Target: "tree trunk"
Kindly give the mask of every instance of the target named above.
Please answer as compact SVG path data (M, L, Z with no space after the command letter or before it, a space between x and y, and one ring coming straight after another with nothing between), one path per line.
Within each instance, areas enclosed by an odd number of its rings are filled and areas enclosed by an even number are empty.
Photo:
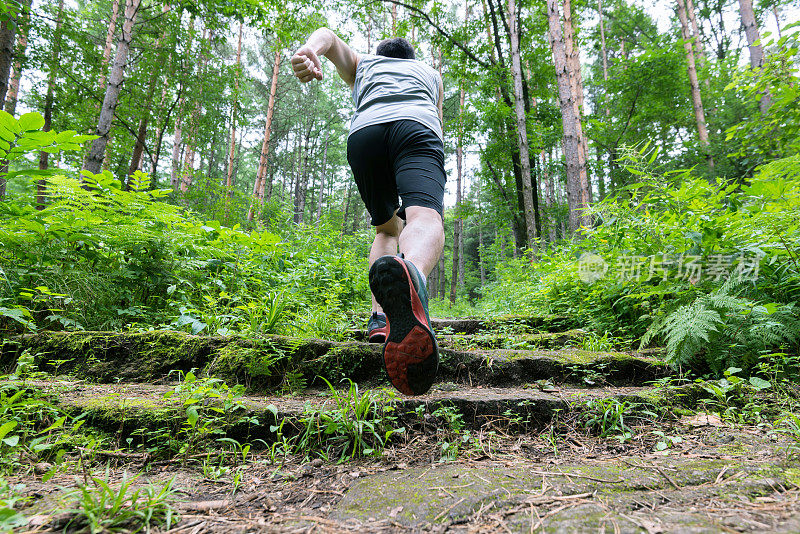
M526 116L524 106L524 98L522 84L522 70L520 58L519 39L519 28L517 22L516 4L515 0L508 0L508 7L511 47L512 69L514 84L514 104L517 145L519 149L520 167L522 182L524 213L525 224L528 240L527 244L534 252L537 250L535 217L531 179L530 156L527 133Z
M17 24L18 19L10 18L0 23L0 102L5 102L10 73L14 57L14 47Z
M186 193L191 186L194 176L194 164L196 153L197 134L199 119L202 112L202 84L201 86L194 107L194 111L191 115L187 131L185 158L180 180L180 193ZM203 31L203 35L200 47L200 51L202 58L199 74L200 80L204 77L208 63L209 55L201 49L207 39L210 45L213 35L206 26Z
M226 184L227 193L226 196L226 214L228 211L230 198L232 194L234 161L236 141L236 122L238 106L239 88L239 81L241 66L241 51L243 28L243 23L240 21L238 36L236 63L236 72L234 82L234 98L231 115L230 142L228 157Z
M609 104L607 83L608 85L608 57L605 34L604 23L604 18L602 8L602 0L598 0L598 7L601 41L601 52L603 71L604 89L604 109L606 117L609 118L611 113Z
M125 18L112 69L95 133L99 137L94 140L83 168L93 173L99 173L104 157L108 136L124 77L124 72L132 38L132 31L141 1L142 0L128 0L125 11Z
M112 11L108 27L103 53L101 64L101 74L99 84L100 91L105 91L107 80L107 72L111 51L116 29L116 23L118 18L119 8L119 0L113 0L112 7Z
M581 226L589 226L591 221L584 211L589 205L588 184L584 160L580 158L582 133L580 118L575 112L576 107L571 83L572 69L567 57L566 46L561 28L561 19L557 0L547 0L548 12L549 36L556 73L560 105L562 115L563 137L562 141L566 163L567 187L567 201L569 209L569 228L572 233L577 232Z
M127 174L127 179L123 181L125 190L130 190L130 178L135 172L141 168L146 139L146 135L149 122L157 83L159 78L162 55L160 51L162 41L166 34L166 29L163 34L155 41L154 48L157 53L157 64L154 68L148 83L148 88L144 107L137 132L137 136ZM169 4L164 4L162 8L162 14L166 14L170 9Z
M577 44L572 19L571 0L563 0L564 18L564 39L570 73L570 83L575 109L575 114L582 125L583 119L583 111L584 101L580 57L580 50ZM581 133L580 139L579 152L582 167L586 173L586 190L587 204L592 202L592 189L587 165L588 155L587 137Z
M699 141L705 153L708 167L713 172L714 164L710 150L709 138L698 79L696 66L694 49L691 43L691 38L688 19L684 0L677 0L677 8L678 14L681 24L682 34L687 61L687 69L690 82L693 106L698 132Z
M743 27L748 41L750 56L751 69L759 69L763 66L764 60L764 53L762 45L760 43L760 36L752 5L752 0L739 0L740 12ZM759 102L759 107L762 114L766 114L771 104L771 98L769 93L765 93L761 98Z
M320 174L319 197L317 202L316 217L316 221L320 221L322 217L323 194L325 190L327 157L329 142L329 132L326 136L324 144L322 164Z
M44 119L45 123L43 127L43 131L50 131L52 122L52 112L56 79L59 66L61 43L61 36L64 0L60 0L57 13L57 17L55 31L52 45L53 47L51 61L49 68L47 91L45 99ZM36 208L39 210L43 210L45 206L46 180L43 178L37 181ZM45 170L49 168L49 152L41 151L39 158L39 170Z
M252 221L255 214L255 207L258 206L259 214L264 197L265 186L266 186L265 180L269 150L269 142L271 134L271 126L273 118L278 76L281 59L281 54L280 43L276 43L276 49L269 96L267 113L264 132L264 138L262 143L258 169L253 191L253 200L248 211L247 220Z
M171 174L170 181L172 189L176 192L179 190L179 181L181 170L180 166L181 158L182 126L182 113L184 101L184 97L180 97L179 102L179 112L176 117L174 127L172 154Z
M28 43L27 38L30 27L30 9L31 1L23 1L21 8L23 9L18 18L18 32L16 40L16 49L14 53L14 61L8 84L8 89L4 108L9 114L14 115L18 98L22 67L22 60L25 55Z

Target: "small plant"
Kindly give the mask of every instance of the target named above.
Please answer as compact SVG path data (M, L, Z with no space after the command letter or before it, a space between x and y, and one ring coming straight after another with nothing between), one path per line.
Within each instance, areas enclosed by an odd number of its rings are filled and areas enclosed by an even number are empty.
M581 340L581 347L583 350L595 352L610 352L614 350L614 339L609 336L609 332L605 331L601 337L596 332L590 332Z
M107 470L105 478L91 477L92 485L86 484L80 486L80 493L77 507L69 511L75 515L67 526L68 529L86 529L92 533L120 531L137 532L144 530L149 533L153 526L163 526L167 531L177 520L177 515L172 505L176 491L173 487L174 478L159 486L151 484L134 490L133 484L139 477L124 478L116 489L109 483L109 474Z
M302 429L293 442L292 447L295 452L308 455L312 453L322 456L338 456L340 461L370 455L379 455L393 435L404 432L404 427L396 428L397 420L394 413L395 409L391 402L394 398L394 394L385 390L360 392L357 384L349 380L349 388L342 394L336 391L331 384L322 378L328 386L334 405L330 406L328 401L320 408L315 408L307 404L303 414L298 421Z
M20 495L21 490L24 489L24 485L9 485L5 479L0 476L0 532L10 532L13 528L21 527L27 524L27 519L22 514L17 511L18 506L29 499Z
M626 400L621 401L613 398L602 399L602 398L588 400L584 405L585 410L582 415L584 427L597 433L603 438L613 436L623 442L633 438L633 432L626 422L632 418L634 409L639 405Z
M668 449L672 448L675 445L682 442L683 438L676 436L671 436L667 435L662 431L653 431L650 433L657 437L658 440L654 446L654 450L666 454Z

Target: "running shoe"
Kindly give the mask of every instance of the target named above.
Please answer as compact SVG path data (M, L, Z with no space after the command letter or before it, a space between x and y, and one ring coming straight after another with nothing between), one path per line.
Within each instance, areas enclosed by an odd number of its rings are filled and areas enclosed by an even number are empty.
M376 299L386 314L389 331L383 350L384 363L387 374L393 385L401 392L407 395L421 395L428 391L434 382L438 368L438 348L429 318L427 290L416 267L409 261L397 256L384 256L375 261L369 272L370 287Z
M389 329L388 328L385 314L378 312L373 312L367 324L367 338L369 343L385 343Z

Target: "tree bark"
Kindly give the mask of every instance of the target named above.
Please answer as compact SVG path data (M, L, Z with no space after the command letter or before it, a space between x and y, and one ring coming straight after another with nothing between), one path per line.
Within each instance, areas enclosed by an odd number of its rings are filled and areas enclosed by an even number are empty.
M751 69L759 69L763 66L764 60L764 53L763 48L760 42L760 35L753 9L752 0L739 0L740 12L743 27L748 41L750 56ZM761 98L759 102L759 108L762 114L766 114L771 105L771 98L769 93L765 93Z
M113 0L112 6L112 10L107 32L103 53L101 64L101 74L99 84L100 91L105 90L107 81L107 72L111 51L116 29L116 23L118 18L119 8L119 0Z
M118 99L124 78L124 72L132 38L133 28L141 0L128 0L124 14L125 18L112 69L95 133L99 137L94 140L84 165L84 169L96 174L100 171L104 156L109 133Z
M320 172L320 176L319 197L317 202L316 217L317 222L321 220L322 214L323 194L325 190L327 158L329 142L329 132L325 138L322 163Z
M16 114L15 113L19 90L22 68L22 60L25 55L28 43L27 38L30 27L30 10L31 2L29 0L22 3L22 11L18 18L18 31L16 41L16 49L14 53L14 60L11 73L4 107L5 111L12 115Z
M568 63L570 67L570 84L573 95L573 99L575 107L575 113L582 125L583 121L583 112L584 100L579 47L576 42L575 34L572 19L571 0L563 0L564 19L563 23L564 27L564 37ZM588 150L587 139L585 135L581 134L579 156L581 160L581 164L586 173L586 187L587 203L591 203L592 199L592 189L589 176L587 163L588 157Z
M560 15L557 0L547 0L548 14L549 36L556 73L560 105L562 115L563 137L562 141L566 163L567 187L567 201L569 209L569 230L574 233L582 226L589 226L591 222L590 217L584 213L589 204L588 185L585 162L580 156L583 133L580 118L576 113L575 95L572 89L572 66L568 61L565 41L562 33Z
M202 81L197 99L194 104L194 111L191 115L187 131L187 137L185 155L183 168L180 180L180 193L186 193L192 184L194 176L194 164L196 153L196 149L198 124L202 109ZM201 43L201 51L202 59L199 71L199 79L203 80L206 70L209 58L208 54L202 51L202 47L207 39L210 43L213 36L207 27L203 31L203 37Z
M49 68L47 91L45 99L44 119L45 123L43 127L43 131L50 131L52 122L52 112L55 88L56 78L59 66L61 43L61 36L64 1L60 0L58 8L55 31L52 45L53 47L51 61ZM43 210L45 206L46 184L46 180L42 177L37 183L36 206L37 210ZM49 168L49 152L41 151L39 157L39 170L45 170Z
M247 220L252 221L254 217L256 205L260 214L266 185L265 181L269 151L269 144L271 133L271 127L273 118L278 77L281 58L281 54L280 43L277 43L275 54L267 113L264 132L264 138L262 143L258 169L253 191L253 200L248 211Z
M528 140L524 99L522 84L522 68L520 58L519 29L517 21L516 4L515 0L508 0L508 9L511 47L512 71L514 82L514 104L517 145L519 149L523 196L524 214L525 223L528 240L527 244L534 252L537 250L535 216L531 178L530 154Z
M10 73L14 57L14 48L16 32L19 18L10 18L0 23L0 102L5 102Z
M234 161L236 141L236 122L238 106L239 86L239 79L241 68L241 51L243 28L243 23L240 21L238 36L236 63L236 72L234 82L234 98L231 115L230 142L228 157L226 184L227 193L226 196L226 214L228 211L229 201L232 194Z
M710 170L713 171L714 165L713 156L711 155L709 138L698 79L696 66L694 49L691 43L691 37L686 9L684 0L677 0L677 8L678 14L681 24L682 34L687 61L687 69L690 82L692 99L699 140L706 157L707 164Z

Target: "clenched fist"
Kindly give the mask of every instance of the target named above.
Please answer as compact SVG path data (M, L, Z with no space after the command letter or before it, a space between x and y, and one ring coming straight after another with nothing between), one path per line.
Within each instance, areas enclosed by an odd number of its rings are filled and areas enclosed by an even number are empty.
M316 53L309 46L303 46L292 56L291 61L294 75L304 84L314 79L323 80L323 75L320 61Z

